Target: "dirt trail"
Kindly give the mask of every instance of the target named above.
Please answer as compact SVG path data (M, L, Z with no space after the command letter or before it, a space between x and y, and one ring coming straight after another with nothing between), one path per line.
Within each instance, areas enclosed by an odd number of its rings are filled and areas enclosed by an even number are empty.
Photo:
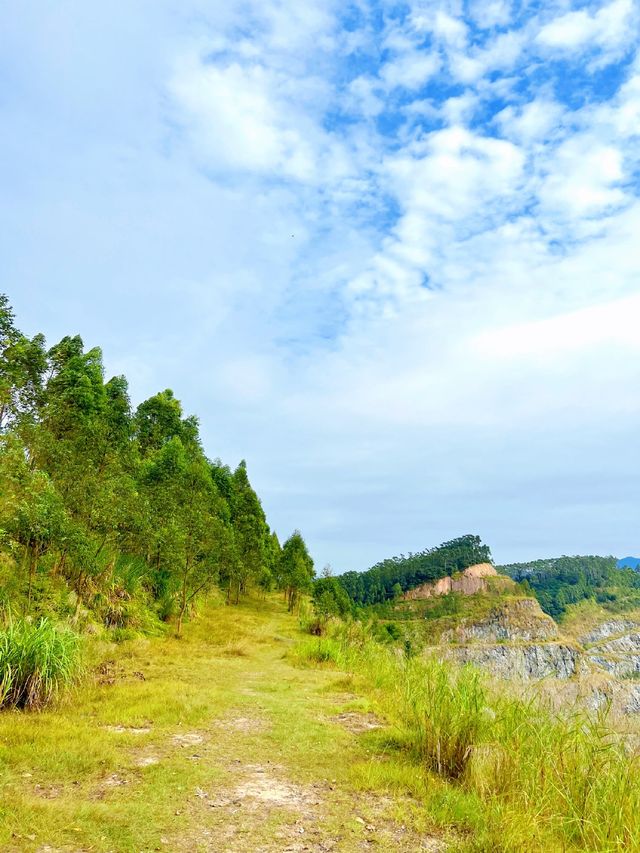
M280 650L267 647L244 661L247 672L234 693L234 708L230 714L213 722L209 730L178 735L177 741L197 741L198 754L193 757L216 769L216 782L195 789L185 805L189 816L189 832L162 836L167 850L186 851L228 851L232 853L261 853L305 851L312 853L371 850L424 851L439 853L447 848L442 839L430 834L419 834L393 818L396 805L390 798L352 789L327 774L326 756L311 747L301 759L306 737L300 725L307 714L330 734L358 754L358 737L364 733L383 728L383 723L370 712L335 711L343 705L345 695L330 689L336 673L295 672ZM291 749L296 759L290 763L286 744L282 746L278 732L291 731ZM283 703L281 698L295 686L297 702ZM274 691L274 683L282 689Z
M278 605L253 603L252 609L222 609L192 625L185 641L140 639L121 651L123 675L85 687L69 705L42 716L16 716L0 720L0 743L11 743L14 768L2 802L4 840L0 849L17 853L150 853L157 850L180 853L293 853L297 851L348 853L366 850L442 853L448 845L432 828L419 801L401 792L392 795L377 775L385 760L385 724L339 672L294 667L287 654L296 634L295 622ZM144 672L144 678L129 678L127 671Z

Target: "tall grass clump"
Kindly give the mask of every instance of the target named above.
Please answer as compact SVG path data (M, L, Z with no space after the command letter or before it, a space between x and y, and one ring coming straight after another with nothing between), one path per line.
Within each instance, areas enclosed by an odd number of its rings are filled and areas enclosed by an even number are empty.
M479 674L468 666L454 671L446 663L436 660L415 659L407 662L403 679L405 719L408 723L414 747L430 770L452 779L460 778L465 771L476 744L485 739L491 718L484 689Z
M80 667L80 648L79 637L68 629L59 628L46 617L35 623L19 620L13 622L0 631L0 708L17 708L40 709L55 699L78 678Z
M332 663L353 675L360 687L373 697L379 710L398 731L416 767L422 767L482 800L488 835L477 849L497 851L581 850L586 851L640 851L640 771L638 755L630 754L608 721L607 711L595 716L575 706L556 713L536 699L524 700L504 690L498 691L477 669L426 655L412 656L366 637L367 627L350 624L334 630L333 635L314 642L305 640L299 656L306 662Z

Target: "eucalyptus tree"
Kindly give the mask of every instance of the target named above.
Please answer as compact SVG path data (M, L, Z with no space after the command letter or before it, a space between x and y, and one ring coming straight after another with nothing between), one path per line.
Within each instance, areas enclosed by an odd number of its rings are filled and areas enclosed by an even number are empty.
M279 565L279 572L280 582L285 592L289 611L293 611L299 603L302 594L311 592L314 575L314 568L313 561L309 553L305 542L300 532L296 529L283 545Z

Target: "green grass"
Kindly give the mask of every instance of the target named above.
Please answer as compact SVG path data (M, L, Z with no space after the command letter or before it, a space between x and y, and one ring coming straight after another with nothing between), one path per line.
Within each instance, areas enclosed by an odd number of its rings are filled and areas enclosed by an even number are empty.
M452 824L471 817L441 812L436 821L414 796L426 788L400 753L393 762L382 761L386 751L372 737L355 737L332 719L355 701L330 668L293 668L286 653L302 637L295 619L287 613L278 596L264 600L248 599L238 607L203 606L197 619L185 625L183 640L171 636L134 639L115 645L103 635L88 639L87 657L95 667L103 660L115 662L118 673L114 684L88 675L73 693L73 700L31 715L9 711L0 714L0 850L33 851L50 848L127 853L164 849L173 851L222 850L251 853L258 847L275 851L300 842L299 825L305 826L304 843L319 844L324 838L339 839L336 851L360 850L369 825L375 825L376 850L397 850L396 844L385 835L388 827L405 826L410 848L419 831L447 833ZM307 800L322 800L314 821L292 808L274 808L250 801L246 807L210 808L209 801L232 795L239 783L259 765L275 776L306 791ZM174 736L196 732L204 739L192 749L176 746ZM239 717L257 723L245 731L232 724ZM140 758L154 755L158 763L140 766ZM210 798L202 801L194 792L204 789ZM127 783L120 786L109 784L115 775ZM365 697L361 709L370 707Z
M50 703L77 680L80 668L80 648L79 637L67 629L58 627L48 619L44 618L34 624L21 620L14 621L0 632L0 707L39 709Z
M304 636L276 596L228 608L212 602L185 629L183 640L168 636L108 642L109 633L86 639L91 665L113 661L118 674L113 684L87 674L68 701L29 715L8 710L0 714L0 849L31 852L45 848L136 853L158 849L177 851L283 849L301 841L312 848L331 839L337 852L350 853L370 844L383 851L420 850L426 837L446 838L451 853L551 853L640 850L638 779L633 761L615 744L604 722L579 716L557 718L537 706L494 695L477 674L372 642L365 626L353 624L322 638ZM210 808L209 801L233 796L237 786L256 767L306 791L309 800L320 799L315 823L291 808L276 809L250 802L240 807ZM355 735L335 720L340 714L373 714L383 727ZM175 736L198 732L203 742L192 748L176 747ZM240 718L252 723L245 730L233 723ZM157 764L140 764L144 756L155 756ZM210 799L199 800L196 790L205 789Z
M480 797L484 818L476 823L474 838L465 842L462 849L508 851L572 850L605 851L640 849L640 775L636 755L629 755L603 716L595 719L576 709L557 715L539 704L493 692L476 671L422 656L408 658L367 638L365 629L349 625L320 641L304 640L292 654L297 662L331 661L341 670L350 672L358 689L366 691L386 718L396 726L396 747L412 755L416 765L434 773L463 797Z

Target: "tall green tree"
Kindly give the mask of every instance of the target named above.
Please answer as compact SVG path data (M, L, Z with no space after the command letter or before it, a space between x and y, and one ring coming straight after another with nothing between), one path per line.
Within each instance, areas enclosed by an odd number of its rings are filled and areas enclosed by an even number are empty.
M241 594L246 592L250 582L257 582L260 577L265 584L265 572L269 571L268 560L268 550L269 534L264 512L259 499L249 482L246 463L243 459L232 475L231 482L230 507L235 547L235 560L231 566L228 591L229 601L234 595L237 604Z
M298 605L302 594L311 592L314 575L314 564L301 533L296 529L283 545L280 559L279 572L280 580L285 592L289 611L293 611Z
M43 377L47 364L44 335L39 334L30 339L16 329L14 315L5 294L0 294L0 432L21 419L31 420L35 417L43 385Z

